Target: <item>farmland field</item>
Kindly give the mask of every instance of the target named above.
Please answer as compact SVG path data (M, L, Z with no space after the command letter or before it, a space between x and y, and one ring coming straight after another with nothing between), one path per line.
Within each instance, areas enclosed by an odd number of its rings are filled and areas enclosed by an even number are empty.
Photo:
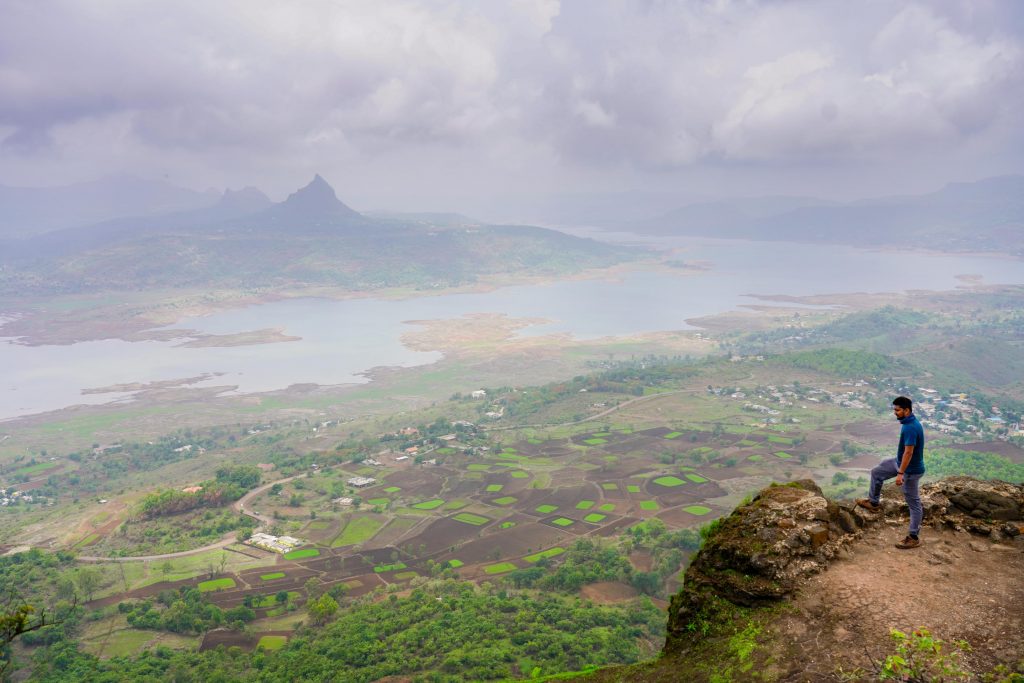
M320 550L316 548L305 548L303 549L294 550L284 554L284 559L291 560L296 560L320 556Z
M200 582L197 587L200 592L208 592L222 590L236 587L235 579L230 578L219 578Z

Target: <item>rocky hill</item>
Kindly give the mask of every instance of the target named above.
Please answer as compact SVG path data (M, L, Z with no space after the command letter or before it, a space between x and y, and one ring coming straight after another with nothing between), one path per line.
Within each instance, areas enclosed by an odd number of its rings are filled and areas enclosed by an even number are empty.
M827 681L876 680L899 665L893 654L905 660L903 676L915 665L923 672L916 677L893 676L894 680L945 681L968 680L1021 681L1024 659L1024 485L951 478L921 487L926 514L920 549L898 550L893 545L905 535L907 516L901 493L893 486L885 487L882 511L874 513L826 498L811 480L769 487L718 523L688 569L683 588L670 602L667 643L659 660L629 667L607 668L575 681Z

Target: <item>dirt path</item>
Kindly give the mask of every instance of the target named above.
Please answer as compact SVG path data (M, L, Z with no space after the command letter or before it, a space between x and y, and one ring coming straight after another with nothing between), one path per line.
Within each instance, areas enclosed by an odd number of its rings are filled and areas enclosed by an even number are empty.
M964 661L973 671L988 671L999 661L1015 660L1024 652L1024 541L995 542L965 532L922 530L922 548L903 552L892 545L906 534L904 523L882 529L878 534L854 546L851 555L832 564L828 570L810 580L793 604L793 613L778 622L780 639L788 644L787 662L801 662L803 670L782 678L787 681L836 681L839 665L848 670L859 667L870 673L895 649L889 634L891 628L909 633L922 626L947 643L965 639L972 649Z

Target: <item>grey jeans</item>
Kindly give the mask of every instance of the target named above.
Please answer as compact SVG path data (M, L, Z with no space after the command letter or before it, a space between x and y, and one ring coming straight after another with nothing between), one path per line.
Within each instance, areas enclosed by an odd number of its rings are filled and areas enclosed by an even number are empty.
M909 534L916 537L919 533L923 515L923 509L919 492L919 482L924 474L905 474L902 488L910 513ZM879 503L881 491L884 481L896 477L898 473L899 463L896 459L887 459L871 470L871 480L869 498L875 504Z

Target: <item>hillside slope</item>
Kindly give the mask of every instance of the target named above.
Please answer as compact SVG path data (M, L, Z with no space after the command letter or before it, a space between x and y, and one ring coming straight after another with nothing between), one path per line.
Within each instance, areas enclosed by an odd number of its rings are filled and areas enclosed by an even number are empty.
M877 680L888 656L898 652L892 628L921 644L923 629L946 643L942 655L959 651L952 643L963 640L967 647L956 665L965 675L940 680L978 680L1003 666L1003 672L991 680L1022 680L1010 672L1024 673L1024 501L1024 486L957 477L923 487L926 515L922 547L906 552L893 546L905 534L906 510L900 492L890 485L883 493L883 512L871 513L826 499L811 481L770 487L722 521L688 569L684 588L671 600L666 647L660 659L639 665L606 669L573 679L601 683L616 681L804 681ZM927 663L938 658L918 650L916 660Z

